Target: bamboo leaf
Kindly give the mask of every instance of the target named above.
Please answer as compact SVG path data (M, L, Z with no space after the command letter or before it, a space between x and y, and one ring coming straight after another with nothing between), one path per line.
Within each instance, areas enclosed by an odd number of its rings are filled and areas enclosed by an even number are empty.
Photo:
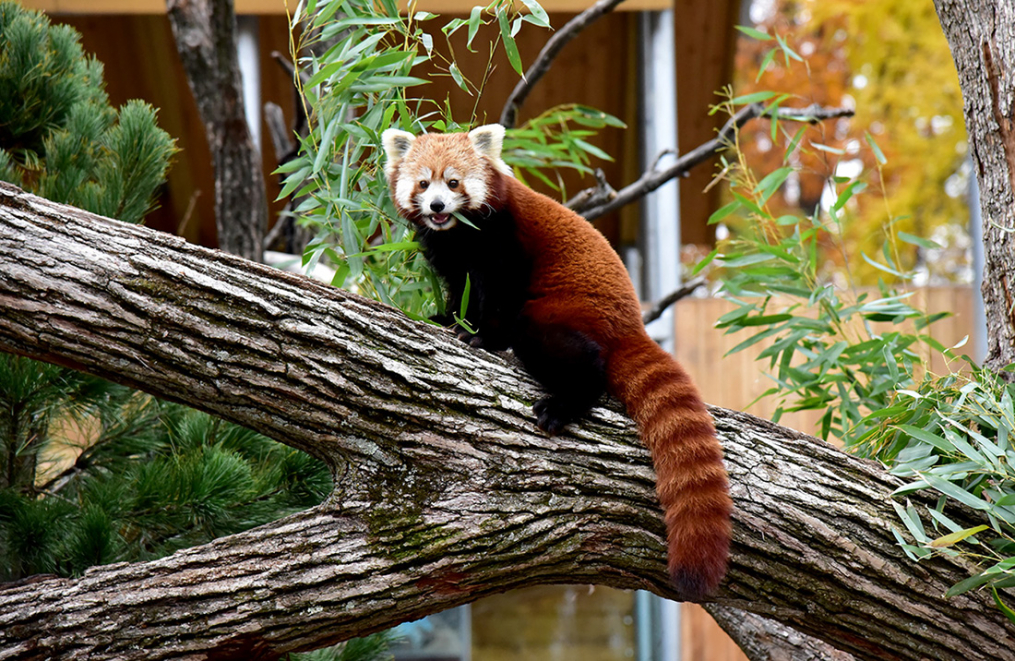
M969 537L985 530L989 529L989 525L981 525L957 531L938 538L930 542L929 546L936 548L942 548L949 547Z
M513 69L524 79L524 73L520 55L509 24L508 17L505 11L498 11L498 21L505 51L511 64Z

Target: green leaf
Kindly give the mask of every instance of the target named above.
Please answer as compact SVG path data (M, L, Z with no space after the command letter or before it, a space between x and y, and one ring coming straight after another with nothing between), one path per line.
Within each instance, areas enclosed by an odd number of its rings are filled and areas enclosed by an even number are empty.
M931 433L921 428L906 424L901 424L896 426L900 431L917 440L931 445L948 454L953 454L955 450L954 446L948 441L941 437Z
M959 582L952 586L946 591L945 596L949 598L962 594L968 591L979 587L991 581L991 576L981 573Z
M998 607L1012 623L1015 623L1015 611L1004 603L1001 599L996 588L992 586L991 591L996 604Z
M765 176L757 185L754 190L755 193L760 193L761 197L759 201L759 205L764 205L768 200L785 181L794 170L792 167L781 167Z
M777 96L776 92L772 91L761 91L737 97L731 100L730 103L736 105L746 105L767 100Z
M761 41L768 41L774 38L766 33L749 26L737 25L735 29L748 36Z
M449 72L456 84L464 91L471 94L463 76L456 63L452 62L449 67Z
M999 506L1015 506L1015 494L1008 494L997 500L995 504Z
M472 44L474 39L482 22L482 15L483 7L477 6L472 8L468 22L468 30L467 49L471 52L477 52L473 49Z
M868 132L865 132L865 140L872 149L879 164L884 165L887 161L882 151L873 138Z
M726 268L739 268L760 263L772 261L776 258L773 255L764 253L755 253L751 254L735 256L729 259L723 259L722 266Z
M897 234L898 238L907 243L921 247L931 249L940 249L942 246L931 240L916 236L900 230Z
M695 276L699 273L719 255L718 248L714 249L693 268L690 274L691 278Z
M574 143L583 150L603 160L610 161L614 160L608 153L580 139L575 139Z
M800 142L806 131L806 128L800 128L790 141L784 153L783 162L786 163L789 161L790 157L796 150Z
M549 18L547 13L539 3L535 0L520 0L531 13L531 17L536 22L528 21L536 25L547 28L550 28Z
M754 82L759 82L762 77L778 52L774 49L768 51L762 60L759 66L758 73Z
M738 210L741 206L740 201L734 201L729 203L712 213L708 219L707 224L710 225L715 224Z
M835 148L821 143L811 142L811 146L818 150L838 155L845 155L845 151L839 148Z
M502 38L504 43L504 48L510 62L514 70L524 79L524 73L520 56L514 37L511 34L511 30L506 12L501 9L498 13L498 21Z
M955 484L932 473L928 472L919 474L930 486L943 494L967 505L977 510L984 511L990 510L990 504L965 490Z
M903 279L911 279L911 276L902 273L889 267L876 262L869 257L863 252L861 252L861 257L870 265L877 269Z
M479 230L479 228L460 212L457 211L452 214L457 220L470 227L474 229Z
M464 320L466 317L469 303L471 288L471 277L466 273L466 279L463 290L461 303L459 313L460 318Z
M764 325L774 324L793 319L793 315L784 313L780 314L766 315L745 318L741 320L738 325L742 327L750 327Z

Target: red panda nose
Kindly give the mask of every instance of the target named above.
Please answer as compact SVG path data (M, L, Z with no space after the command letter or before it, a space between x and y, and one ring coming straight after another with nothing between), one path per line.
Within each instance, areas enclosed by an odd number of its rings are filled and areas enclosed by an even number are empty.
M433 201L430 205L431 210L435 213L440 213L445 208L445 204L440 201Z

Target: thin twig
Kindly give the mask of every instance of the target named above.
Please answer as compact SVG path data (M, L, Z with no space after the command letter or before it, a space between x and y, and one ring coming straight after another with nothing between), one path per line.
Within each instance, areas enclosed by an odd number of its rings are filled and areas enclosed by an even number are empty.
M181 221L178 226L176 234L182 237L191 219L196 206L197 199L201 194L201 189L196 189L192 194L188 202L188 205Z
M270 55L285 72L290 78L294 78L296 74L296 69L293 63L281 52L273 50ZM305 83L309 80L310 76L301 70L299 73L301 80Z
M594 173L597 184L593 187L587 188L581 191L574 197L564 204L570 209L590 207L596 206L604 203L612 199L617 195L616 191L610 186L602 169L597 168Z
M266 102L263 107L263 114L273 146L276 160L280 165L291 159L296 149L296 145L291 138L292 130L286 125L282 108L273 102Z
M729 140L735 132L750 120L764 115L771 116L771 111L765 112L765 104L755 103L744 107L726 122L716 137L680 157L667 169L660 171L653 168L646 172L636 181L620 190L613 199L602 204L585 209L577 208L573 209L590 221L633 202L655 190L672 179L684 175L695 166L709 160L719 151L727 146ZM775 113L777 118L786 121L796 121L814 123L827 119L853 116L855 110L847 108L829 108L813 105L803 109L779 108Z
M500 123L507 128L513 128L517 120L518 110L533 88L549 69L553 60L563 48L583 30L603 15L612 10L624 0L599 0L595 4L578 15L566 24L549 39L533 63L511 93L501 113Z
M698 288L706 284L705 277L697 277L685 283L682 287L653 303L648 310L643 313L643 324L647 325L662 316L665 311L676 302L688 296Z

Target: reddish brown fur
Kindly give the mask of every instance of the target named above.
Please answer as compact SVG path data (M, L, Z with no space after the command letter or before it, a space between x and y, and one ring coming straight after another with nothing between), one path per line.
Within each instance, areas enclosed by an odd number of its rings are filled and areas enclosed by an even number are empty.
M639 302L624 266L604 237L588 222L570 210L498 171L488 159L475 153L465 134L419 136L397 171L390 173L393 187L402 168L429 167L438 171L450 164L462 169L482 167L486 175L488 208L509 213L514 222L517 239L532 265L521 316L541 328L567 327L585 335L602 349L608 391L622 402L639 427L643 441L650 450L657 474L657 490L665 515L669 553L669 571L682 598L696 601L715 591L725 572L730 540L732 507L721 451L712 420L694 384L678 363L648 336L642 323ZM400 209L410 219L417 210Z
M670 573L689 598L696 599L713 592L725 573L731 531L730 518L732 507L722 453L711 418L693 382L680 365L648 336L641 321L641 309L629 277L614 249L590 223L551 199L529 189L516 180L506 177L506 204L515 218L522 243L535 258L531 289L534 299L524 311L538 319L562 322L589 335L605 349L610 394L618 398L639 426L643 441L651 452L657 475L657 490L667 524Z

